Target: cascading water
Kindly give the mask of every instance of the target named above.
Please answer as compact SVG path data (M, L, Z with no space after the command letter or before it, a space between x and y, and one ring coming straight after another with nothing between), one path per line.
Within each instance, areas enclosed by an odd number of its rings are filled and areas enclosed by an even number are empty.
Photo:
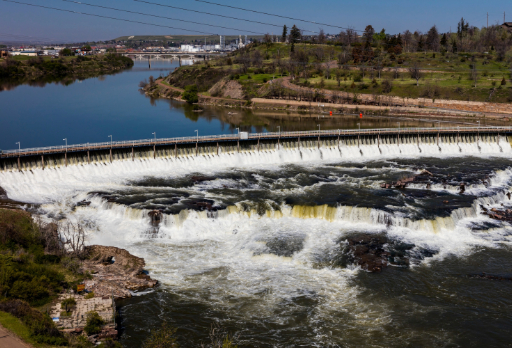
M199 338L192 333L207 329L213 320L241 336L243 344L250 346L349 346L366 345L405 346L415 337L424 337L423 345L447 344L460 345L466 341L453 334L461 332L449 319L429 320L430 307L415 297L442 298L450 309L471 307L460 298L452 299L453 288L446 274L453 274L452 258L457 258L457 264L479 258L479 250L488 249L497 254L511 242L512 231L509 225L482 214L482 206L490 209L509 205L508 190L512 183L512 172L509 159L512 149L506 137L497 138L441 138L438 146L436 137L422 137L420 147L414 137L402 137L399 144L391 138L383 138L379 144L372 138L353 139L348 143L327 142L303 141L299 149L292 141L261 146L259 152L252 149L221 149L219 156L209 151L183 152L176 159L172 152L138 158L86 164L31 169L22 172L0 171L0 184L11 199L38 204L39 211L51 217L77 219L87 227L89 242L122 247L146 259L148 269L162 284L161 288L121 306L125 327L140 327L143 334L166 318L185 331L184 346L197 344ZM380 274L368 276L357 263L344 261L357 253L350 246L369 235L392 265ZM412 182L406 190L384 189L379 184L419 174L425 169L432 173L428 190L423 182ZM126 345L136 347L145 338L135 330L121 338ZM385 291L397 284L407 289L398 301ZM421 325L396 317L397 307L400 312L411 312ZM153 210L162 210L162 220L156 227L147 214ZM388 332L393 327L406 333L393 335ZM435 329L438 334L431 338L425 333ZM459 186L464 181L466 191L461 194ZM161 314L155 319L155 305ZM378 276L380 285L371 285ZM449 329L439 330L438 322ZM440 272L446 279L434 278ZM76 206L85 199L87 206ZM507 320L505 315L495 322Z

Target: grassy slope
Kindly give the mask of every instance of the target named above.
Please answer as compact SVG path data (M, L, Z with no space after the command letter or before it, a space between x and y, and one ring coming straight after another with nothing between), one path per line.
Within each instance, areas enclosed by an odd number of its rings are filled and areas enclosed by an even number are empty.
M21 321L21 320L15 317L8 313L0 311L0 324L5 328L13 333L25 342L26 342L37 348L46 348L55 347L50 345L38 343L33 340L30 335L30 331Z
M332 51L330 57L326 56L322 62L314 61L310 56L310 61L313 65L308 81L311 87L320 87L322 78L325 88L335 90L371 94L369 93L383 94L382 87L382 82L386 80L390 81L393 87L389 95L411 98L416 98L421 96L457 100L508 102L512 95L511 69L508 62L497 62L493 54L466 53L441 55L440 53L405 53L399 56L405 60L402 65L385 54L382 60L388 69L400 68L405 69L417 62L426 71L416 87L416 80L411 79L408 72L400 72L399 77L395 79L392 71L382 72L379 80L378 72L374 72L375 81L373 85L368 68L365 74L365 78L358 82L354 82L354 77L361 75L359 68L363 64L356 64L352 61L347 62L351 69L347 70L336 68L331 70L330 80L325 78L325 72L321 72L318 68L319 64L334 60L341 51L341 47L323 46ZM264 73L258 69L249 68L249 74L239 75L235 72L240 67L236 64L228 66L221 60L210 61L208 67L203 63L180 68L180 73L184 73L185 80L193 84L196 79L202 85L202 76L206 75L200 69L224 69L223 76L233 75L243 86L246 93L251 97L256 96L258 90L264 83L265 79L269 80L280 75L279 69L274 73L270 73L266 67L276 61L278 56L284 62L290 59L290 45L280 44L274 44L268 48L262 44L249 50L251 55L254 50L259 50L264 59ZM478 73L477 88L470 77L470 66L473 55ZM307 45L297 44L296 50L304 49L314 51L318 45ZM428 93L427 86L437 86L434 93ZM341 76L340 88L335 76L338 70ZM496 88L491 100L489 96L492 88ZM207 82L201 90L212 86ZM501 86L501 81L505 77L506 85ZM301 78L300 83L306 82Z

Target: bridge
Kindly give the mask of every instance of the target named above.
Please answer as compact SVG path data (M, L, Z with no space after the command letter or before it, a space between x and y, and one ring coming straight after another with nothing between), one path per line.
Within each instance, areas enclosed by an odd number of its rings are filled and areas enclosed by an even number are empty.
M227 54L223 52L124 52L119 54L124 56L141 57L162 58L166 58L179 59L183 57L198 58L214 57L218 57Z
M93 161L107 163L117 160L130 160L166 157L216 155L220 153L273 151L283 148L315 148L341 146L377 145L392 144L399 146L403 144L435 144L439 147L440 143L469 141L470 137L477 144L482 141L499 143L501 136L512 136L512 127L455 127L409 128L322 130L309 131L252 133L185 137L92 143L9 150L0 151L0 170L20 170L38 167L44 169L47 165L66 166L70 163L68 156L74 157L73 163L89 164Z

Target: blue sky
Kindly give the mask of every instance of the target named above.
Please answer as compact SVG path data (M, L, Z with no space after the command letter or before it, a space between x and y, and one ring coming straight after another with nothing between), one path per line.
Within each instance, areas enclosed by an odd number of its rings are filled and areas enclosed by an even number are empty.
M510 0L479 1L475 0L431 0L427 1L407 0L362 0L358 1L332 0L260 0L256 1L210 0L219 3L246 8L345 27L349 26L362 31L369 23L378 31L385 27L387 33L398 33L407 29L425 31L435 24L442 31L456 30L456 25L462 16L472 24L480 27L486 25L486 15L489 11L489 24L503 22L503 12L508 10L508 21L512 21L512 8ZM13 35L50 39L57 41L71 41L104 40L126 35L171 34L195 34L186 31L104 19L11 3L0 0L0 41L4 41ZM18 0L23 2L150 23L219 34L245 34L243 30L265 33L280 34L280 28L193 13L136 2L132 0L82 0L88 3L116 8L237 28L242 31L221 29L126 13L69 3L61 0ZM160 3L247 19L267 22L281 26L297 24L301 29L315 31L320 27L329 33L337 33L341 29L273 17L220 7L191 0L146 0Z

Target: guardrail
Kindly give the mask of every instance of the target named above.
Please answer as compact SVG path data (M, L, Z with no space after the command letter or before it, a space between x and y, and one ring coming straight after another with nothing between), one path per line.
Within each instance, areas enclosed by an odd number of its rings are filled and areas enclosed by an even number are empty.
M310 137L333 136L346 136L388 134L414 134L459 133L468 133L491 132L495 133L504 132L512 132L512 127L488 126L490 127L460 127L404 128L368 129L323 130L307 131L285 132L251 133L248 134L248 139L241 139L239 134L235 135L229 134L220 135L198 136L155 139L147 139L127 141L117 141L68 145L19 149L11 150L4 150L0 153L0 157L10 157L26 155L62 152L71 152L104 149L174 144L194 143L220 141L241 141L271 138Z

